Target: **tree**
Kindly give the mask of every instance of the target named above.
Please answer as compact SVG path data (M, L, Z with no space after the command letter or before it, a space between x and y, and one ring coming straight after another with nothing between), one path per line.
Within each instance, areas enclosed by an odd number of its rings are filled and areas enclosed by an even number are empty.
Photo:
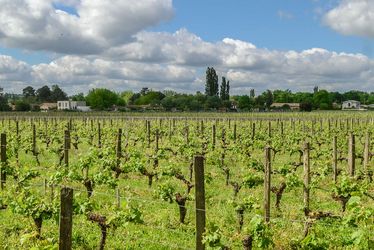
M218 109L221 105L222 104L221 101L218 96L208 96L206 101L205 104L205 109L209 110L212 109Z
M138 105L147 105L151 104L152 105L156 105L160 104L161 100L166 96L163 93L154 91L149 91L144 95L140 96L136 101L135 99L135 104Z
M266 108L267 108L268 110L273 102L273 95L271 90L269 90L265 91L262 95L263 95Z
M86 100L89 106L94 109L99 110L103 110L111 108L115 105L120 105L124 103L117 93L111 91L107 89L101 88L96 88L98 89L93 89L89 91L88 95L86 96Z
M319 91L313 94L313 102L314 108L319 109L324 109L322 110L331 109L332 107L332 100L331 100L329 92L325 90L319 90Z
M313 107L313 105L309 102L303 102L301 103L300 104L300 111L311 112Z
M208 67L206 73L206 77L205 94L208 96L218 96L219 89L218 88L218 76L216 73L215 69L212 67L213 68Z
M22 94L23 92L23 96L24 98L35 97L35 89L31 86L26 86L28 87L24 88Z
M284 91L282 90L277 90L273 91L274 101L274 102L279 103L289 103L294 102L293 97L293 96L292 92L288 89Z
M122 99L123 99L126 104L130 103L130 100L133 95L134 95L133 91L123 91L120 95Z
M230 85L229 87L229 81L226 82L226 78L224 77L222 77L222 80L220 88L220 97L222 101L229 100L230 97L229 94Z
M66 100L68 99L67 95L58 85L54 85L52 86L51 97L51 101L55 101L54 102Z
M15 105L15 110L18 111L30 111L31 109L31 108L30 104L24 101L20 100L16 102Z
M252 109L254 104L254 102L252 98L251 98L247 95L242 95L244 96L239 96L237 102L238 100L238 108L241 110L248 111Z
M141 95L143 96L147 94L149 92L150 92L149 88L147 87L143 87L140 92Z
M11 109L9 105L8 106L8 101L6 97L2 96L0 96L0 111L10 111Z
M313 93L315 94L319 91L319 87L317 86L316 85L313 89Z
M51 94L52 94L50 89L49 87L45 85L46 86L44 86L40 88L36 91L38 101L42 102L46 102L51 101Z
M252 88L250 91L250 98L253 99L255 98L255 90Z
M83 93L79 93L70 97L72 100L73 101L84 101L86 100Z

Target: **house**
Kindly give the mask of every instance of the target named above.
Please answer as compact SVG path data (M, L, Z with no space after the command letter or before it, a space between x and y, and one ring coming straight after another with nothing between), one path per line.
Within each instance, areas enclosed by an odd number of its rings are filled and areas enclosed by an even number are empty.
M86 102L84 101L73 101L69 100L67 101L59 101L57 102L57 106L58 110L77 110L86 111L87 109Z
M42 103L40 106L40 110L43 111L56 110L57 108L57 103Z
M291 110L296 111L300 110L300 103L273 103L270 107L271 109L275 109L275 110L279 109L280 110L284 110L288 109Z
M349 101L344 101L342 104L342 110L360 110L361 108L361 103L359 101L351 100L347 100Z

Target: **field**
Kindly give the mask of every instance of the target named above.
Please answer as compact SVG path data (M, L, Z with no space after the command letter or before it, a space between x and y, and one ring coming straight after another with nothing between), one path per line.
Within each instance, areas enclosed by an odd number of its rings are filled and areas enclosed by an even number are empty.
M374 249L374 185L373 181L374 149L369 137L374 131L374 113L343 112L307 113L228 114L207 113L189 114L128 114L94 113L85 116L75 113L53 114L6 114L0 117L2 137L1 146L0 233L0 249L59 249L60 214L61 202L70 200L60 193L73 191L72 206L61 204L72 211L72 249L196 249L196 216L206 216L206 230L202 239L208 249ZM196 163L203 155L204 175L195 174ZM204 182L205 199L196 194L198 179ZM196 201L205 203L205 208L195 207Z

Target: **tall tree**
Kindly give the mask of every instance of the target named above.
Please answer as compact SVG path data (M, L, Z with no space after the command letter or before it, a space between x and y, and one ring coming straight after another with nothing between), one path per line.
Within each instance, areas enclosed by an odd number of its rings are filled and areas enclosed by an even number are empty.
M46 86L44 86L40 88L36 91L37 97L40 102L44 102L51 101L51 94L52 94L50 89L49 87L45 85Z
M273 102L273 94L271 90L268 90L263 93L266 109L267 108L268 110Z
M54 102L61 101L69 99L68 98L66 93L57 85L53 85L52 87L51 96L51 101L56 101Z
M22 92L24 97L27 98L36 96L35 95L35 89L31 86L26 86L28 87L24 88Z
M229 100L230 98L230 81L227 81L226 88L226 100Z
M253 99L255 98L255 90L252 88L250 91L250 98Z
M219 89L218 86L218 76L214 68L212 67L208 67L206 73L206 77L205 94L208 96L218 96Z
M226 98L227 92L226 94L227 88L226 78L224 77L222 77L222 80L220 88L220 97L222 101L228 99Z

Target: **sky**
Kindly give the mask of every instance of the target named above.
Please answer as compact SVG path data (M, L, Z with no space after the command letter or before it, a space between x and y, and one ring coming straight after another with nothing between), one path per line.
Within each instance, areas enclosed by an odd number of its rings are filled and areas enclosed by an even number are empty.
M374 91L374 11L374 0L155 0L0 0L0 85L7 93L21 93L26 86L32 86L37 89L43 86L57 84L70 95L80 92L86 93L93 88L107 88L117 91L131 90L138 91L143 87L161 91L167 89L188 93L204 90L206 67L214 67L220 77L225 76L230 82L231 94L248 94L253 87L258 93L268 89L289 89L293 91L312 91L314 86L331 91L347 91L351 90Z

